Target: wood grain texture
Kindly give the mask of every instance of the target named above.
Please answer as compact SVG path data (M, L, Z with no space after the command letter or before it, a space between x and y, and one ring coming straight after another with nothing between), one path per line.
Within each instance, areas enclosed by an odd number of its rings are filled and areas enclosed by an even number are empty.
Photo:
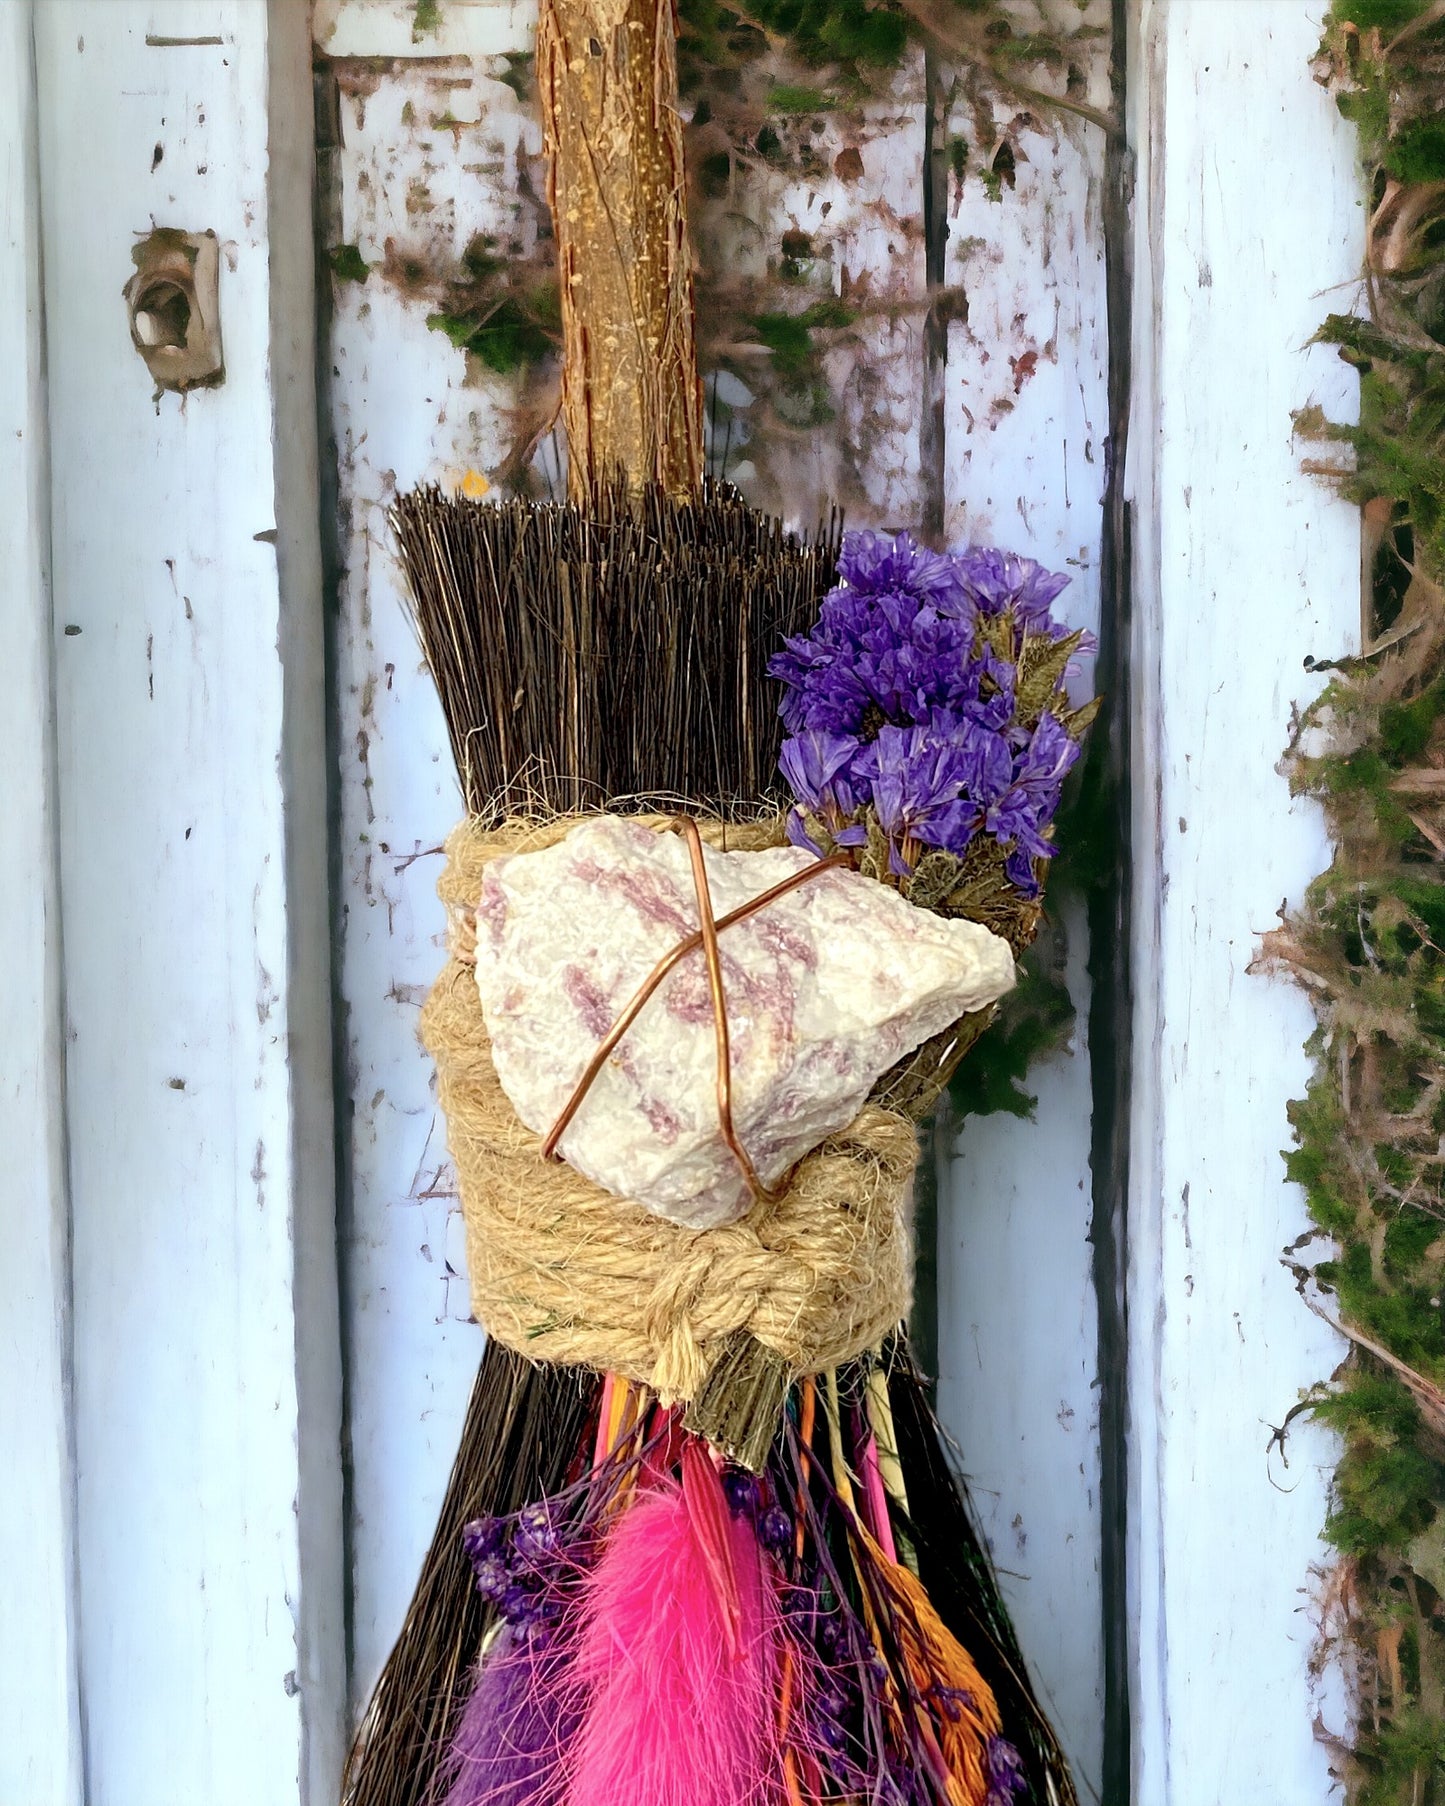
M1139 12L1132 134L1139 153L1133 496L1137 526L1136 1049L1129 1263L1135 1798L1162 1806L1210 1806L1220 1800L1320 1803L1332 1797L1325 1749L1312 1738L1314 1712L1339 1709L1312 1684L1313 1595L1332 1450L1322 1432L1295 1426L1283 1465L1269 1438L1304 1388L1330 1375L1343 1349L1298 1300L1280 1252L1308 1227L1303 1201L1282 1174L1286 1102L1307 1084L1310 1007L1289 984L1246 975L1258 936L1328 860L1315 806L1292 802L1276 766L1294 704L1315 693L1302 661L1339 655L1359 634L1359 514L1302 471L1290 412L1313 400L1336 416L1353 406L1351 380L1329 351L1305 351L1337 285L1353 283L1362 262L1363 220L1352 133L1309 73L1324 6L1261 0L1247 6L1167 2Z
M117 6L108 0L57 0L36 9L53 470L55 656L73 1245L81 1651L89 1806L245 1806L322 1800L340 1765L340 1566L323 1555L339 1546L339 1505L319 1540L302 1524L340 1461L334 1351L325 1359L330 1263L315 1230L330 1214L329 1086L325 919L314 884L288 845L289 786L325 796L325 766L302 764L323 700L305 662L320 596L305 580L306 530L317 507L301 464L272 456L281 383L305 379L306 297L295 341L272 314L290 230L307 236L307 191L286 194L283 167L305 176L284 142L268 146L270 52L306 92L305 61L268 39L268 9L236 0ZM158 400L128 338L121 294L134 237L155 222L218 234L226 381L217 389Z
M678 110L675 0L541 0L537 33L537 79L548 164L548 194L557 246L563 338L562 411L568 454L568 489L576 501L621 473L634 483L656 482L670 494L689 494L700 485L703 467L702 392L697 369L691 248L687 228L682 125Z
M0 315L7 323L7 353L0 361L0 544L6 548L6 593L0 608L0 667L6 676L6 703L0 714L0 833L9 868L0 895L0 1371L0 1626L0 1800L80 1806L82 1782L74 1575L74 1467L70 1417L69 1207L64 1149L64 1050L57 906L57 833L50 611L48 454L40 277L39 175L30 5L0 6Z

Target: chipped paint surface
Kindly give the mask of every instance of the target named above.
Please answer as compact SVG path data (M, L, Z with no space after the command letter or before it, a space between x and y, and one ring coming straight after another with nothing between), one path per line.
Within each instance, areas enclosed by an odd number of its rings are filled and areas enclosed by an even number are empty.
M379 49L333 60L340 145L331 153L331 245L356 248L366 279L334 281L330 362L343 520L340 657L344 904L343 971L353 1106L348 1345L352 1405L355 1694L369 1687L400 1622L433 1521L479 1349L462 1276L462 1237L426 1060L416 1041L417 1008L440 961L439 846L460 807L437 705L409 625L382 511L399 486L466 476L559 490L564 455L551 426L557 367L546 352L503 374L426 324L439 311L484 318L498 296L529 297L553 275L538 126L526 85L527 22L519 10L493 9L513 34L470 56L401 48L356 4L331 9L331 42ZM1099 132L950 79L945 130L983 148L949 177L943 294L929 294L923 229L924 71L915 54L880 93L850 111L776 117L768 155L736 152L740 127L692 123L691 165L734 147L694 195L700 341L713 469L798 523L841 501L855 525L918 526L933 482L920 450L929 302L947 335L942 513L952 538L993 538L1073 573L1073 615L1095 626L1105 415ZM1098 1771L1097 1505L1092 1398L1093 1304L1088 1265L1088 1067L1079 1054L1060 1057L1041 1078L1040 1124L1017 1134L988 1121L970 1129L943 1201L942 1395L1012 1587L1022 1629L1086 1777ZM776 318L831 302L800 358L778 352ZM1069 918L1068 971L1083 1005L1082 925ZM1090 82L1102 82L1102 48L1086 46ZM995 160L1013 171L989 198Z
M293 12L230 0L135 6L99 0L3 9L5 78L33 79L46 366L49 603L35 613L52 639L56 896L46 938L63 953L66 1210L54 1247L68 1261L73 1328L64 1375L72 1472L75 1682L81 1706L74 1789L62 1743L18 1780L31 1714L0 1682L0 1798L29 1806L83 1796L100 1806L154 1806L159 1799L292 1802L315 1796L342 1756L344 1663L339 1388L333 1230L321 633L312 568L318 506L308 359L310 280L289 292L298 330L277 329L272 282L309 269L308 44ZM163 396L132 346L122 292L136 243L157 225L215 233L226 358L225 384ZM0 1602L9 1660L53 1662L44 1637L11 1608ZM7 1483L20 1455L6 1438Z
M341 706L342 968L352 1117L350 1143L352 1202L345 1249L352 1407L355 1691L369 1687L399 1623L429 1536L481 1345L470 1319L460 1228L430 1070L416 1039L418 1010L441 959L442 912L435 896L442 841L461 807L439 707L411 626L383 512L399 487L494 468L505 457L516 389L482 369L425 325L438 300L423 272L455 269L473 236L486 232L528 253L537 239L538 205L519 197L520 175L541 144L535 119L488 69L454 61L375 66L336 64L343 153L335 162L342 237L387 274L333 285L332 408L345 532L337 653ZM445 112L485 117L458 156L452 134L429 123Z

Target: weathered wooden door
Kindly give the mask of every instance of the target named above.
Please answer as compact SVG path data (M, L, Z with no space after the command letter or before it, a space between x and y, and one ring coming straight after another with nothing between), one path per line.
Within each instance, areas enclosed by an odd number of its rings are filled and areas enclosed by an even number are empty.
M439 961L438 846L460 809L439 712L405 616L384 508L415 481L555 484L551 272L525 0L317 0L309 34L300 0L0 0L0 317L17 325L0 365L0 538L10 553L0 644L15 703L0 715L0 820L17 879L0 892L0 1135L8 1151L0 1214L0 1449L17 1480L1 1496L0 1806L325 1805L348 1724L398 1627L432 1523L480 1349L417 1008ZM1288 1478L1269 1469L1268 1428L1334 1359L1275 1258L1303 1218L1277 1161L1308 1022L1297 998L1243 974L1257 934L1321 862L1319 827L1267 773L1311 652L1334 651L1353 631L1352 515L1298 473L1290 409L1339 388L1334 368L1303 355L1327 288L1354 276L1361 232L1349 143L1307 70L1322 7L1299 0L1018 0L976 39L965 8L887 72L810 71L804 50L697 9L684 52L712 468L799 523L840 502L851 521L1008 545L1071 574L1070 616L1099 630L1121 724L1122 805L1091 893L1059 891L1048 949L1076 1013L1066 1042L1030 1074L1037 1120L987 1116L938 1149L936 1336L941 1395L1038 1674L1090 1795L1113 1806L1325 1801L1330 1783L1312 1732L1308 1590L1323 1508L1325 1444L1300 1441ZM159 399L130 341L121 294L136 237L157 225L218 234L225 381Z
M437 21L349 0L318 10L324 200L333 282L327 363L343 528L337 556L342 908L340 962L353 1114L345 1265L351 1414L355 1671L363 1686L390 1646L425 1546L478 1350L462 1270L460 1223L415 1014L437 960L439 843L459 809L441 722L408 625L383 510L397 489L426 479L557 482L555 272L529 69L530 9L441 5ZM701 68L684 15L683 61L700 254L699 315L712 468L801 524L842 503L854 525L920 528L1019 548L1072 575L1070 618L1097 628L1108 431L1103 132L910 47L852 103L805 85L797 53L734 25ZM1016 1135L989 1126L942 1154L939 1335L944 1407L962 1442L1023 1623L1085 1776L1099 1783L1102 1713L1096 1316L1090 1273L1089 1074L1083 1027L1043 1075L1039 1123ZM1064 64L1088 104L1109 106L1108 8L1094 4L1060 40ZM1056 959L1087 1016L1086 929L1081 906L1058 907Z

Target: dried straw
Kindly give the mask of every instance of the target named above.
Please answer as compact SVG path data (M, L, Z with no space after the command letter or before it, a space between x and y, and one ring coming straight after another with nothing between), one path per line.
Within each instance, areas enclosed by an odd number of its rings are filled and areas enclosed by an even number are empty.
M347 1759L342 1788L342 1806L423 1806L466 1697L491 1610L476 1589L461 1535L464 1524L478 1517L510 1513L560 1486L585 1430L599 1384L594 1375L564 1368L539 1368L496 1341L488 1341L472 1392L460 1446L416 1591L400 1633L370 1699Z
M585 509L572 503L477 503L427 487L401 496L390 515L410 585L419 635L439 691L469 813L498 820L536 802L559 814L597 806L646 808L681 799L713 815L746 816L778 792L778 685L766 677L766 664L788 634L807 630L833 577L842 525L836 512L810 541L747 506L729 485L713 484L701 497L675 499L654 488L635 495L621 483L599 491Z

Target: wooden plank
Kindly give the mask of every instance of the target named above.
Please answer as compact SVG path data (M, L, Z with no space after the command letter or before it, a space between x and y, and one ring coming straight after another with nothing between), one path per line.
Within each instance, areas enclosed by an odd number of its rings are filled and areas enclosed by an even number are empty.
M330 415L343 516L335 655L340 719L341 969L350 1096L349 1202L343 1239L350 1408L353 1704L365 1697L400 1625L429 1541L483 1341L470 1316L461 1233L429 1063L416 1037L417 1012L441 961L442 912L435 896L440 844L462 809L435 690L419 656L384 510L397 490L427 479L454 480L465 468L494 469L508 453L510 383L469 364L425 319L438 302L427 283L407 281L406 270L454 271L475 234L490 234L516 256L534 249L539 201L518 200L519 178L541 149L534 113L500 79L505 63L407 62L385 74L367 63L335 62L340 146L332 150L331 242L355 244L375 273L364 283L336 282L332 298ZM464 132L430 123L444 117L471 122Z
M1089 1004L1085 911L1076 896L1052 903L1059 966L1078 1015L1069 1045L1028 1076L1039 1105L1033 1123L998 1115L967 1122L939 1197L940 1406L956 1436L1026 1653L1087 1797L1097 1797L1102 1768L1103 1670L1097 1391L1098 1314L1091 1272L1090 1069L1085 1029ZM966 143L963 177L950 175L945 283L967 299L967 317L948 326L944 395L945 519L950 542L996 544L1031 556L1073 578L1059 605L1073 623L1097 629L1107 415L1107 328L1101 207L1105 141L1097 126L969 83L956 92L947 120L950 138ZM1082 12L1068 50L1093 105L1108 105L1108 8L1096 3ZM996 160L1012 175L991 185L983 179ZM987 1041L970 1058L988 1059Z
M268 185L271 78L306 120L306 63L292 35L270 42L268 9L234 0L117 6L106 0L58 0L37 10L46 309L50 342L61 889L67 999L83 1686L91 1806L153 1806L158 1798L319 1803L334 1786L340 1748L340 1575L317 1568L314 1511L340 1543L333 1270L324 1248L332 1185L324 889L287 823L314 822L326 775L319 754L318 591L306 572L305 538L317 506L303 446L273 455L273 426L289 416L272 383L304 382L309 292L282 292L296 274L291 230L308 237L307 163L282 135ZM159 398L129 340L121 293L135 236L155 224L218 234L226 378L221 387Z
M346 1742L346 1579L342 1431L343 1390L336 1205L337 1115L333 1084L335 1046L331 874L332 759L329 745L319 435L315 201L316 179L311 35L306 11L289 0L267 0L266 226L269 261L269 378L276 545L276 655L280 662L282 715L278 772L282 801L289 1129L292 1316L294 1321L296 1525L300 1593L296 1605L297 1677L302 1705L301 1796L313 1806L333 1806Z
M1304 350L1323 313L1347 297L1362 265L1363 217L1351 132L1309 73L1324 6L1259 0L1250 7L1144 3L1137 14L1134 139L1139 155L1135 453L1139 707L1136 746L1136 1077L1130 1261L1135 1798L1164 1806L1205 1806L1221 1799L1324 1802L1332 1793L1325 1748L1313 1740L1312 1595L1332 1454L1331 1439L1303 1424L1290 1432L1287 1471L1267 1445L1301 1390L1330 1375L1342 1349L1300 1303L1279 1254L1308 1226L1302 1200L1281 1171L1286 1100L1304 1092L1310 1008L1288 984L1245 975L1258 935L1328 860L1319 812L1292 801L1275 769L1293 706L1315 692L1302 661L1336 654L1354 642L1359 622L1359 515L1302 472L1290 411L1314 399L1335 413L1351 406L1351 382L1331 352Z
M80 1806L82 1783L73 1575L74 1470L69 1405L69 1230L64 1141L64 1055L57 914L54 723L48 570L49 512L34 75L29 4L0 7L0 317L10 323L6 357L0 360L0 543L6 547L7 597L0 611L0 668L6 672L6 706L0 713L0 838L11 874L0 888L0 1148L0 1423L0 1458L7 1480L0 1494L0 1683L0 1800Z
M433 23L418 29L416 0L314 0L312 30L317 48L331 58L433 58L497 55L518 48L519 40L529 38L535 27L535 9L530 0L447 0L435 9Z

